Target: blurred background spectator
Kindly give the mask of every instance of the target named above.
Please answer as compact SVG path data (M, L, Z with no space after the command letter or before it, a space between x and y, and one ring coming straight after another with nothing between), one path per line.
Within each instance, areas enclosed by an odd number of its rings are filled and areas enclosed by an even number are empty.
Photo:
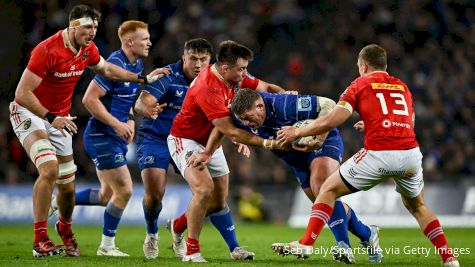
M425 181L473 182L475 170L475 122L474 118L475 98L474 68L475 56L475 2L466 0L446 1L388 1L366 0L334 1L288 0L260 0L252 1L228 0L199 2L190 0L174 1L131 0L112 1L0 1L0 27L3 38L1 53L0 77L2 82L0 89L0 184L32 183L36 177L35 169L19 144L9 122L8 103L12 101L17 83L28 61L32 48L44 39L67 26L69 9L79 3L89 4L99 9L103 15L95 41L104 57L120 46L116 31L122 20L139 19L149 24L153 46L149 58L145 61L146 71L173 62L180 58L184 41L198 37L207 38L216 46L221 40L232 39L249 46L255 53L255 58L249 67L249 72L265 80L304 94L317 94L337 99L346 86L358 75L356 64L357 53L365 44L378 43L387 49L389 61L388 72L406 81L413 93L417 117L416 130L424 157ZM237 155L233 146L226 143L225 148L231 171L231 189L243 184L263 185L272 184L297 186L292 173L267 151L254 149L250 160ZM72 111L80 130L74 138L75 161L78 166L77 182L96 182L94 165L84 152L82 136L89 115L81 103L82 96L92 76L87 70L76 88ZM362 146L362 136L352 129L352 123L348 122L340 129L345 143L345 160ZM133 148L128 156L135 183L141 183ZM359 119L355 115L353 123Z
M251 222L262 222L265 218L265 212L263 206L263 195L255 191L253 187L249 185L241 185L237 203L238 209L238 213L243 220Z

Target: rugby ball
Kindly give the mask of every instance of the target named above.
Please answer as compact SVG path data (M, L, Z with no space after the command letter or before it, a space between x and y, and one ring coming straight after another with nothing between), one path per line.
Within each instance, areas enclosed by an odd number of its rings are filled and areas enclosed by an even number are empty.
M313 141L317 139L321 141L320 145L317 147L319 147L323 144L324 140L321 140L319 137L321 136L308 136L304 137L298 137L292 144L298 147L304 147L308 142ZM311 119L309 119L305 120L299 121L293 124L293 127L300 128L313 122L315 120Z

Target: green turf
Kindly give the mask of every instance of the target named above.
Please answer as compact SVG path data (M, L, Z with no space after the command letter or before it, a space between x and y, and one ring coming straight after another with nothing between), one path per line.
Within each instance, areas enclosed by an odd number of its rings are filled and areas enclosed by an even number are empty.
M0 266L60 266L65 267L80 266L171 266L189 264L180 262L174 256L171 249L171 238L164 228L160 228L160 254L157 260L146 260L143 256L142 247L145 231L145 227L135 226L123 226L119 228L116 244L121 250L132 255L128 258L111 258L99 257L95 255L101 236L101 226L78 226L74 228L81 250L81 258L53 257L38 259L34 259L31 254L32 242L32 226L26 225L17 226L9 225L0 225ZM320 266L344 266L331 260L331 256L313 255L309 260L298 260L292 256L283 257L275 255L270 248L272 242L279 242L297 240L301 235L304 229L293 229L286 226L267 224L237 224L239 242L250 250L256 252L256 260L252 262L236 262L231 260L226 246L216 230L208 224L203 230L201 240L201 250L206 259L211 262L207 265L260 266L282 266L297 265ZM381 229L381 246L386 250L382 266L440 266L440 260L429 243L418 229ZM456 229L446 228L445 232L453 248L464 248L467 254L458 256L462 266L475 266L475 229ZM334 242L329 230L325 229L314 247L328 249ZM366 256L360 253L356 258L357 264L363 266L370 265ZM431 249L428 257L415 253L423 247ZM54 241L60 241L51 228L49 229ZM415 250L411 253L404 250L405 245ZM357 240L351 236L353 247L357 247Z

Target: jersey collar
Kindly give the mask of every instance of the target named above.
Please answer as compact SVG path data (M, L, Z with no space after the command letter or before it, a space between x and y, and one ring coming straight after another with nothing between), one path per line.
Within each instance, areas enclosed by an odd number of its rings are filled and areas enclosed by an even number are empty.
M228 89L232 90L233 89L233 85L232 87L231 84L226 81L218 71L216 67L216 64L213 64L211 67L211 72L218 78L225 83L228 88Z
M71 42L68 36L68 32L67 29L64 29L62 32L62 37L64 45L65 48L70 49L74 54L76 59L80 54L81 50L78 51Z
M384 71L374 71L370 73L367 75L371 75L375 74L382 73L389 75L388 72Z

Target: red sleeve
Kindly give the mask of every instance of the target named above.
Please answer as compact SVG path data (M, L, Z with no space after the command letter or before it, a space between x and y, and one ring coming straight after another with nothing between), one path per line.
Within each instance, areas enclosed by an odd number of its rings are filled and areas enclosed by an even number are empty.
M357 91L357 85L356 81L353 81L342 94L340 97L339 101L343 101L346 102L352 106L353 110L356 110L357 104L357 97L356 99Z
M206 93L196 94L196 102L200 107L207 117L210 122L214 119L225 117L231 115L230 111L227 107L223 92L218 86L209 87Z
M27 69L31 71L35 74L41 78L44 78L47 73L49 60L50 59L47 48L41 44L40 44L33 49L29 62L27 66Z
M247 73L243 80L242 80L241 84L241 88L246 88L254 90L257 88L259 81L260 80L253 76L248 73Z
M91 42L90 47L91 45L91 54L90 59L88 65L91 66L97 65L100 61L100 54L97 47L94 42Z

